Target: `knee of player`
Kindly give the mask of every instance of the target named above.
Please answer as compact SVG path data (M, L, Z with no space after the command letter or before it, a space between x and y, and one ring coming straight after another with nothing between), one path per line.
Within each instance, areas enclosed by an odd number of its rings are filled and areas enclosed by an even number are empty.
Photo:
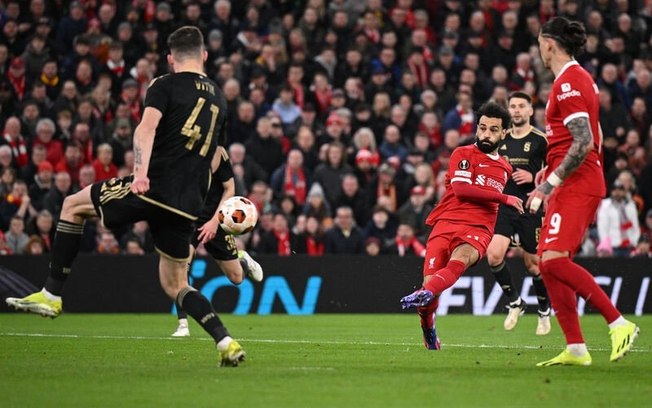
M495 267L500 265L504 260L504 254L503 254L498 251L492 250L488 250L487 253L487 260L490 267Z
M242 283L244 279L242 274L240 274L236 276L227 276L227 277L230 281L232 283L235 285L238 285Z

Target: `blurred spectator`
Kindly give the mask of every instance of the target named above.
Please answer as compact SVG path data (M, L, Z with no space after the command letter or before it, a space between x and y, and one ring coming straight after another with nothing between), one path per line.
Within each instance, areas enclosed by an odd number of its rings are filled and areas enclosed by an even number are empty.
M307 195L311 182L311 174L303 165L303 154L297 149L293 149L288 153L286 163L274 171L271 178L271 187L274 191L274 194L277 198L286 195L293 197L297 205L302 206L305 204Z
M20 178L28 183L28 185L33 182L35 176L38 171L38 167L40 163L46 160L47 152L46 148L42 145L32 146L30 160L21 170L20 173Z
M79 171L79 175L78 178L79 182L75 186L77 190L81 190L88 186L92 185L96 180L96 175L95 170L93 166L87 164L81 167Z
M633 201L638 212L642 212L644 206L644 202L642 198L637 191L637 185L636 180L632 172L628 170L622 170L618 175L616 182L622 185L626 193L629 200Z
M396 125L388 125L385 130L383 142L381 144L378 149L381 155L382 160L385 160L391 157L397 157L401 163L407 156L408 151L405 145L401 141L402 136L399 129Z
M63 150L61 141L54 139L54 136L56 128L54 122L50 119L44 118L39 120L36 129L36 138L33 143L33 147L41 145L45 147L47 152L46 157L47 161L51 163L59 163L63 157Z
M124 164L124 155L126 151L132 149L133 141L133 133L131 123L126 119L118 119L115 124L115 129L109 142L113 152L112 157L113 162L118 168Z
M353 169L346 163L346 157L345 148L342 143L334 142L328 145L325 162L319 165L314 172L313 182L319 183L323 189L327 201L332 204L336 202L341 192L341 179L346 174L353 173Z
M307 201L303 209L303 213L309 217L314 217L318 219L322 227L330 223L331 215L331 207L325 197L323 189L319 183L313 183L307 197Z
M272 139L278 141L281 146L282 157L285 157L289 151L291 146L291 142L289 138L285 135L284 127L280 119L275 112L270 111L267 116L270 118L271 136Z
M612 189L610 198L604 198L598 211L597 218L598 231L600 243L597 249L599 254L620 257L628 257L638 242L640 235L640 231L636 207L633 201L627 197L627 193L622 183L616 181Z
M367 190L369 202L372 206L377 202L380 197L388 197L390 208L388 208L390 212L395 212L404 200L403 193L403 186L399 186L396 182L395 178L396 172L396 168L386 162L379 167L376 175L372 181L371 181Z
M95 252L98 254L115 255L120 253L120 247L114 235L110 230L104 230L99 233L97 244Z
M645 148L641 146L641 140L639 132L635 129L628 130L624 139L624 143L619 146L618 151L625 153L628 157L628 167L635 175L640 175L642 169L646 163L646 153Z
M325 253L330 254L361 254L364 250L364 235L360 228L355 225L351 208L347 207L339 207L336 211L336 216L334 222L334 226L326 232L324 241L325 247Z
M43 200L51 188L53 183L53 177L54 167L47 160L41 162L38 167L38 171L34 178L32 183L28 190L32 205L37 211L42 209Z
M342 192L338 201L333 205L337 208L342 207L350 207L353 211L355 221L357 225L364 225L369 217L369 212L368 199L364 190L361 189L359 185L358 178L353 174L347 174L343 176L341 187Z
M297 217L300 211L293 197L288 195L285 195L276 200L276 211L279 212L285 216L288 222L288 226L292 229L293 227L297 225Z
M25 227L25 222L22 216L16 215L11 218L8 231L5 234L5 239L8 247L13 254L19 255L24 253L26 244L30 238L24 233Z
M10 221L14 216L18 216L24 219L27 217L35 215L36 211L31 204L31 201L28 192L27 185L21 180L17 180L13 185L11 192L0 203L0 230L6 230L9 226Z
M382 254L382 247L381 243L379 239L375 237L368 237L364 242L364 253L369 256L377 256Z
M87 21L84 15L84 11L79 1L71 1L69 9L69 15L63 17L59 24L57 32L57 41L60 45L62 53L68 53L72 48L73 40L76 36L85 32Z
M251 191L254 181L259 180L268 180L268 174L260 165L256 160L246 154L246 150L245 146L239 143L234 143L229 146L229 156L234 172L237 187L239 180L243 180L245 191Z
M314 134L311 129L307 126L302 125L297 132L293 148L299 150L303 156L304 167L312 174L317 166L320 162L315 145L315 139Z
M298 240L299 242L298 247L304 251L302 253L312 256L319 256L323 255L325 250L324 241L324 235L319 221L316 217L310 216L306 218L305 231L298 235Z
M15 169L14 165L13 167L11 148L10 147L6 145L2 145L1 147L0 145L0 168L7 169L5 168L10 168Z
M426 219L433 207L426 199L426 190L423 186L417 185L411 189L409 200L398 210L398 216L401 224L406 224L412 227L414 233L417 237L424 238L428 231L425 222Z
M227 124L230 128L228 134L230 139L228 144L237 143L244 143L253 138L256 132L256 111L253 103L249 101L241 101L237 108L237 114L233 121Z
M84 163L81 147L80 143L74 140L70 140L66 145L63 158L55 165L55 173L66 172L70 177L73 185L79 185L79 172Z
M258 121L257 127L255 135L245 142L246 149L248 157L250 157L264 169L267 174L272 174L274 170L282 164L283 160L283 155L281 143L277 140L271 137L271 123L270 119L266 117L261 117Z
M46 247L42 239L38 236L30 236L26 244L25 243L25 248L24 253L27 255L41 255L48 252Z
M52 214L46 210L41 210L36 216L32 218L26 226L26 231L31 237L38 236L45 247L45 252L49 252L51 249L55 234L54 225L54 220Z
M288 220L283 214L278 213L273 216L273 225L271 230L262 235L261 240L256 249L257 252L263 254L274 254L282 256L289 256L298 251L300 243L297 236L289 229Z
M399 256L414 255L421 257L425 257L426 250L424 244L415 237L413 228L408 224L399 224L396 235L393 242L388 246L387 253L390 254L398 254Z
M72 187L71 178L69 174L65 172L59 172L55 174L54 184L54 188L51 188L45 196L43 200L43 208L49 211L58 220L63 204L64 199L70 194L72 193Z
M117 169L116 165L112 162L113 156L113 150L110 144L105 143L98 146L97 151L97 158L94 160L92 165L95 171L95 180L100 181L112 178L117 176Z
M15 117L9 117L5 123L3 137L0 141L0 145L8 145L11 149L12 161L15 168L23 168L28 162L27 148L25 140L21 134L21 124L19 119Z
M141 246L140 242L136 239L132 238L128 240L127 239L125 246L124 253L128 255L143 255L146 253L145 252Z
M455 129L459 132L461 140L471 139L475 137L475 115L473 108L472 96L468 93L464 92L459 92L457 95L458 105L454 108L447 112L442 128L444 134L450 129Z
M605 88L601 88L599 93L600 111L600 122L605 138L610 137L616 137L619 141L624 139L626 129L630 128L627 112L621 104L613 105L611 93Z
M364 230L364 238L373 237L378 238L381 242L384 249L387 248L395 237L398 223L389 213L386 209L380 206L375 206L372 212L371 218L368 222Z
M147 253L151 253L154 252L154 244L152 236L146 221L138 221L132 225L131 229L123 236L122 241L122 246L125 250L129 251L129 241L135 241L138 245L140 249Z
M13 185L17 179L16 175L16 171L10 167L6 167L0 171L0 200L4 200L7 195L12 191Z

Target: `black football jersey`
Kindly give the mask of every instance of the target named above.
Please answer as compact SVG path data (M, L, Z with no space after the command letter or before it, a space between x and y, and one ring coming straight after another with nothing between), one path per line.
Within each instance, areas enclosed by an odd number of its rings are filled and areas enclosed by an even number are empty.
M227 153L223 150L223 157L217 170L213 174L210 188L206 198L206 201L199 217L198 224L203 224L212 218L215 213L223 195L224 191L223 183L234 177L232 167Z
M547 141L543 132L532 126L530 132L521 138L513 138L511 130L507 132L505 139L501 142L498 152L502 156L512 165L514 172L518 169L523 169L529 172L534 176L545 164ZM530 183L517 185L511 177L504 190L505 194L517 196L526 202L528 198L527 194L531 192L534 188L534 182Z
M150 189L142 198L191 219L196 219L201 211L209 188L211 176L211 161L220 140L224 140L226 112L226 101L221 91L213 81L204 75L188 72L182 72L160 76L150 84L145 101L145 107L152 107L162 112L162 117L157 127L148 172L150 183Z

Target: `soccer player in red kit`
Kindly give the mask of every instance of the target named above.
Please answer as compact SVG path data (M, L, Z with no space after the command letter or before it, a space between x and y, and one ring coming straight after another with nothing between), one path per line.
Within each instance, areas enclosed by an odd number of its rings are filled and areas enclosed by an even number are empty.
M502 193L512 171L512 166L497 153L499 142L504 139L510 122L510 115L503 106L490 102L482 106L477 113L478 119L475 144L456 148L451 155L445 184L446 191L439 204L428 216L426 224L433 227L427 242L423 272L424 276L422 288L402 298L401 302L403 309L417 307L426 348L437 351L441 346L435 328L435 316L439 295L454 284L467 268L478 262L484 255L493 235L499 204L505 204L513 207L523 214L523 203L520 198Z
M586 42L586 31L581 23L563 18L554 18L543 26L538 39L542 63L554 73L555 77L546 110L546 134L548 142L547 160L548 166L537 175L537 187L529 197L527 206L533 214L543 204L546 211L538 247L541 273L560 326L565 334L567 346L563 352L550 360L542 362L536 366L567 365L590 365L592 360L582 336L577 309L577 295L581 296L601 313L609 325L612 344L611 361L618 361L630 350L639 330L635 324L624 319L588 271L572 261L572 257L576 252L606 190L603 174L602 155L602 134L599 123L598 89L591 77L574 58Z

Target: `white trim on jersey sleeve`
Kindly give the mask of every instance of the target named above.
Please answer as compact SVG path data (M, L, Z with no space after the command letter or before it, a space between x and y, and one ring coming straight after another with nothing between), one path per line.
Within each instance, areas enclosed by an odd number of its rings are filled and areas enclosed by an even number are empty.
M566 125L572 120L580 117L584 117L589 118L589 116L588 112L576 112L568 116L563 120L563 124Z
M455 177L450 180L451 183L456 182L465 182L471 184L473 184L472 183L471 179L464 177Z

